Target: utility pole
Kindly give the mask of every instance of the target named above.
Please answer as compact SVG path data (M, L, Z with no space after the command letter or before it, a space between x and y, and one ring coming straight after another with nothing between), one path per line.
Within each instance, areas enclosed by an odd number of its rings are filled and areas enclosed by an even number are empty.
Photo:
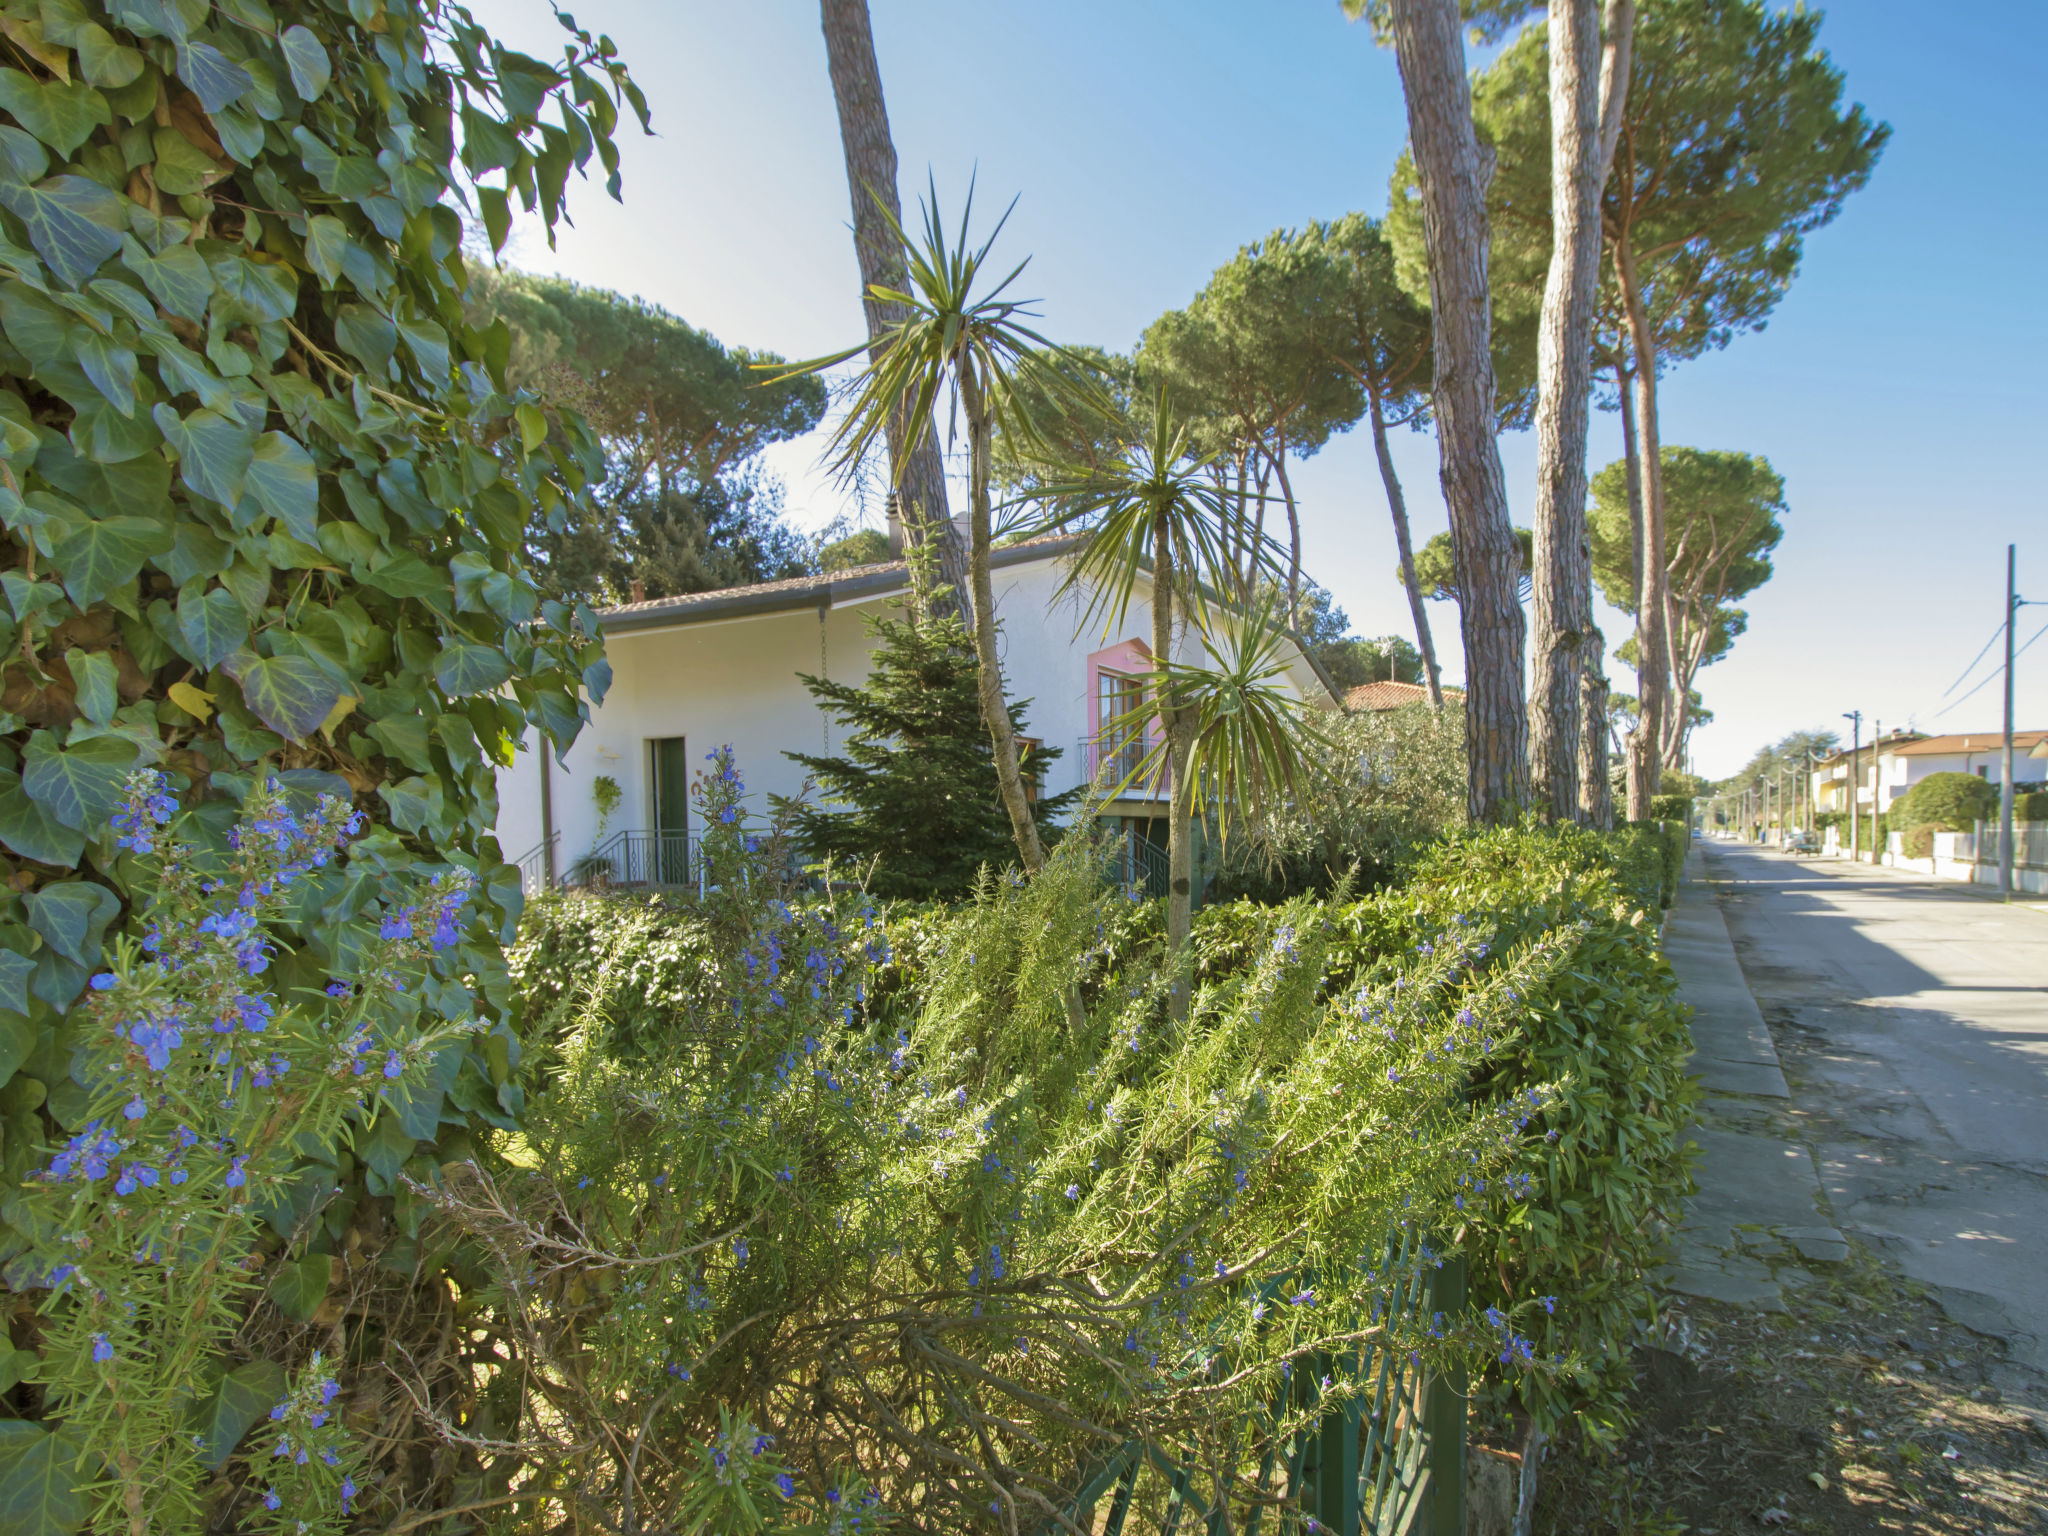
M1860 786L1860 711L1844 712L1843 718L1852 720L1852 750L1847 779L1847 798L1850 833L1850 850L1852 862L1859 862L1859 821L1857 797Z
M2016 591L2016 546L2009 544L2005 614L2004 702L2000 806L1999 889L2002 898L2009 901L2012 895L2014 862L2013 846L2014 828L2014 758L2013 745L2014 711L2014 620L2019 604Z

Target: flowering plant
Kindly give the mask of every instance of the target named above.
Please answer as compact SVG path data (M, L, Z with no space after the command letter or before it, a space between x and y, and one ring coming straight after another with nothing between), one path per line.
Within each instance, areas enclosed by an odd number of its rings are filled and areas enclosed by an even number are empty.
M1077 1474L1129 1442L1188 1449L1240 1505L1251 1485L1232 1477L1356 1390L1325 1362L1370 1351L1545 1369L1528 1340L1534 1296L1471 1318L1394 1313L1387 1299L1441 1259L1460 1227L1530 1196L1522 1161L1550 1095L1542 1086L1498 1102L1468 1099L1471 1072L1514 1038L1526 996L1570 953L1573 931L1501 952L1458 922L1360 984L1330 986L1331 924L1316 901L1289 903L1255 965L1198 993L1185 1023L1166 1006L1173 972L1155 950L1121 955L1108 938L1130 903L1101 887L1097 852L1076 835L1031 879L985 877L976 900L937 919L919 996L885 1014L870 987L893 955L888 922L856 887L792 888L744 816L737 766L721 751L699 783L705 893L670 910L701 935L694 985L621 1055L615 1010L637 996L628 953L606 948L564 1000L557 1074L527 1120L528 1168L451 1167L434 1198L491 1256L497 1422L521 1424L529 1496L683 1528L755 1530L740 1490L787 1524L828 1525L873 1489L897 1530L1020 1530L1057 1519ZM744 1409L776 1471L734 1458L730 1423Z
M90 1101L81 1125L32 1176L9 1213L34 1244L17 1277L43 1285L42 1378L48 1410L64 1420L81 1487L96 1504L95 1521L167 1533L201 1526L202 1486L264 1415L278 1427L245 1451L238 1496L250 1505L243 1524L301 1535L340 1528L361 1475L334 1402L341 1387L318 1353L291 1377L264 1358L223 1374L221 1359L260 1281L259 1235L302 1163L390 1113L435 1057L478 1027L425 1008L417 982L430 956L457 943L470 897L469 876L458 868L425 875L405 901L382 906L365 895L325 990L275 988L273 931L306 902L332 896L328 872L363 826L363 817L335 797L295 798L269 779L250 788L239 820L215 839L198 813L181 815L158 773L136 773L113 823L120 847L136 857L140 939L120 937L80 1008L72 1071ZM216 1383L195 1402L194 1383Z

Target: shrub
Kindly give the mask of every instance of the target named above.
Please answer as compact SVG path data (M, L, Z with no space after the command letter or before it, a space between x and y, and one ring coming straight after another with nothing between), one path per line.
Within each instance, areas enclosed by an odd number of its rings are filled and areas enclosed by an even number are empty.
M1269 821L1231 832L1212 898L1225 901L1243 896L1270 903L1304 891L1327 895L1344 885L1367 890L1394 883L1425 845L1465 820L1465 770L1462 711L1419 704L1392 711L1346 715L1322 723L1328 739L1303 743L1308 780Z
M1688 794L1670 793L1656 795L1651 798L1649 806L1649 819L1688 824L1695 798Z
M1545 1350L1573 1360L1569 1370L1540 1377L1496 1374L1489 1392L1510 1395L1547 1422L1578 1413L1599 1433L1622 1416L1633 1331L1655 1308L1650 1278L1690 1176L1681 1138L1696 1094L1685 1073L1692 1040L1668 970L1659 957L1656 919L1678 837L1646 824L1612 834L1534 828L1463 835L1423 855L1405 885L1364 899L1274 907L1245 900L1209 905L1196 915L1193 935L1198 996L1224 995L1260 970L1283 930L1298 930L1309 911L1327 925L1324 994L1335 999L1394 976L1447 930L1500 954L1549 931L1574 934L1566 965L1527 995L1529 1023L1512 1051L1495 1053L1471 1091L1508 1097L1558 1081L1562 1088L1540 1123L1556 1137L1543 1147L1535 1198L1497 1220L1476 1220L1465 1234L1478 1306L1536 1293L1554 1293L1557 1311L1540 1319ZM672 1017L702 952L681 908L665 920L652 904L568 902L575 921L550 938L551 907L538 906L534 940L515 949L513 964L533 996L563 997L584 986L594 1013ZM891 911L887 958L868 973L868 1007L885 1028L902 1028L921 1016L959 931L959 915L939 906ZM1159 903L1118 900L1098 904L1096 948L1113 962L1087 970L1083 990L1092 1007L1109 1006L1128 978L1156 965L1164 943ZM586 951L582 937L643 922L648 936ZM577 961L584 952L608 956L601 966Z
M455 1170L442 1209L491 1252L491 1284L474 1294L493 1425L520 1427L520 1485L610 1524L656 1525L748 1530L747 1497L822 1513L872 1493L898 1528L932 1532L1040 1526L1081 1470L1127 1439L1196 1447L1226 1485L1241 1458L1254 1466L1305 1414L1283 1385L1322 1351L1378 1345L1526 1369L1533 1296L1480 1315L1377 1332L1391 1274L1376 1271L1389 1236L1508 1219L1544 1090L1532 1081L1496 1098L1469 1090L1580 940L1575 926L1490 952L1460 923L1384 954L1366 977L1343 954L1343 924L1306 898L1273 910L1258 951L1197 992L1188 1023L1173 1023L1150 905L1101 890L1096 850L1070 836L1035 878L986 879L967 905L914 912L922 950L917 988L887 1018L871 1004L892 955L885 919L857 888L791 891L733 821L740 786L728 760L701 784L709 894L678 905L697 973L624 1061L607 1049L628 996L605 970L565 1014L557 1068L529 1114L525 1166ZM743 1404L758 1438L727 1420Z
M394 1185L416 1140L434 1137L444 1088L481 1023L468 1014L457 953L472 883L459 869L426 876L391 905L373 903L351 919L348 961L325 989L284 989L272 967L292 909L316 889L365 819L333 796L298 807L274 780L257 783L232 827L177 809L160 774L141 773L115 821L144 927L140 943L123 937L72 1018L77 1131L9 1197L9 1220L30 1241L16 1278L56 1293L38 1332L40 1404L58 1430L56 1478L38 1476L33 1500L23 1445L10 1440L8 1511L32 1530L65 1530L87 1515L96 1527L156 1530L195 1531L227 1510L246 1524L328 1531L347 1521L366 1464L333 1406L343 1362L266 1353L227 1369L232 1335L246 1323L271 1231L301 1237L331 1197L352 1120L370 1133L353 1138L364 1163ZM336 1265L327 1253L304 1253L272 1268L269 1299L290 1321L307 1322L323 1301ZM244 1453L237 1446L264 1415L281 1426ZM235 1484L207 1495L202 1488L232 1460ZM76 1480L72 1465L108 1474Z
M2014 818L2016 823L2039 823L2048 822L2048 790L2015 792Z
M1904 830L1924 827L1955 831L1973 830L1978 820L1996 820L2000 810L2000 789L1974 774L1959 772L1938 772L1918 781L1887 812L1891 828Z

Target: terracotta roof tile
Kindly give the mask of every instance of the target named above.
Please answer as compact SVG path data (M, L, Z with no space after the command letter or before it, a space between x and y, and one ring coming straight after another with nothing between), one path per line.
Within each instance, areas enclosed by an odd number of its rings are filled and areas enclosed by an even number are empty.
M1356 686L1345 695L1345 708L1352 712L1381 712L1428 700L1428 689L1423 685L1389 681L1381 681ZM1446 698L1463 698L1463 690L1453 687L1446 687L1442 690Z

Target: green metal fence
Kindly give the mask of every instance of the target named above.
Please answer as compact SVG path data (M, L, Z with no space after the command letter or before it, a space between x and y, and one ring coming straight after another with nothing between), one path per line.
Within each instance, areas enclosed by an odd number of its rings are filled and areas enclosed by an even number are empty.
M1210 1505L1196 1489L1196 1468L1156 1445L1132 1440L1090 1471L1066 1513L1074 1525L1097 1536L1124 1536L1135 1512L1147 1520L1157 1510L1160 1536L1289 1536L1309 1532L1339 1536L1462 1536L1467 1385L1463 1372L1429 1373L1416 1368L1406 1350L1390 1348L1322 1358L1292 1374L1282 1410L1312 1409L1325 1395L1320 1385L1325 1375L1347 1387L1307 1429L1280 1442L1249 1423L1248 1443L1264 1448L1240 1470L1241 1480ZM1467 1298L1463 1260L1449 1260L1433 1271L1416 1264L1417 1242L1410 1236L1383 1271L1397 1277L1385 1305L1390 1322L1463 1310ZM1048 1534L1061 1528L1050 1521L1039 1529Z

